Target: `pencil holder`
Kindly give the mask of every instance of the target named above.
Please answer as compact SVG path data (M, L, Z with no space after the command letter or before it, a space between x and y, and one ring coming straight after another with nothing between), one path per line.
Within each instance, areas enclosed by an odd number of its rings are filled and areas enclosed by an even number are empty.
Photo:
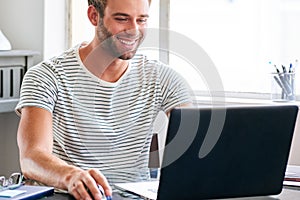
M295 92L295 74L294 72L292 73L271 73L271 100L273 101L280 102L295 101L296 97Z

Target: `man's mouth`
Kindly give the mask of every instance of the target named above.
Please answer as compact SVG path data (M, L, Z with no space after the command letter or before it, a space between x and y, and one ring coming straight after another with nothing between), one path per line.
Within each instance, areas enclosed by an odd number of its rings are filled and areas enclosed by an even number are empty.
M139 40L137 39L133 39L135 40L131 39L117 38L120 42L121 43L128 46L134 46L132 45L137 44L135 43Z

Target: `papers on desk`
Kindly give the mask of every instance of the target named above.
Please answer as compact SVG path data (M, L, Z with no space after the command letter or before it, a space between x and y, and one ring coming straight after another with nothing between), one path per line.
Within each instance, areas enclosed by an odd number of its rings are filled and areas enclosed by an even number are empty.
M287 186L300 187L300 166L292 165L288 165L286 170L285 177L283 184L283 185Z
M159 184L159 181L146 181L142 182L138 182L122 183L115 184L115 187L126 192L132 193L141 197L145 199L154 200L157 198L157 192Z

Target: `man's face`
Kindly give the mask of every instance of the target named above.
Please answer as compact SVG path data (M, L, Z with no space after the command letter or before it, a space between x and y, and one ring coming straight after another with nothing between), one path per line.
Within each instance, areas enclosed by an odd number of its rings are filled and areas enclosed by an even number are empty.
M126 60L132 58L135 54L139 46L143 40L145 36L145 29L147 25L149 6L148 0L108 0L103 19L101 17L97 29L97 36L100 41L103 48L115 57Z

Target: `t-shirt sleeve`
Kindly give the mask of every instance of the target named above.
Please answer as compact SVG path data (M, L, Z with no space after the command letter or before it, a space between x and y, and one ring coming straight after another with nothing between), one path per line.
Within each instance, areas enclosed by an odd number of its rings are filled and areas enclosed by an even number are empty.
M32 106L42 108L47 110L53 112L54 107L57 99L57 94L58 88L54 73L51 65L46 63L42 63L31 68L27 71L24 77L20 93L20 99L14 111L19 115L21 115L21 110L23 107Z
M191 89L186 81L182 76L172 69L170 67L163 65L161 69L161 79L162 103L162 110L166 112L167 112L173 108L182 104L192 103Z

